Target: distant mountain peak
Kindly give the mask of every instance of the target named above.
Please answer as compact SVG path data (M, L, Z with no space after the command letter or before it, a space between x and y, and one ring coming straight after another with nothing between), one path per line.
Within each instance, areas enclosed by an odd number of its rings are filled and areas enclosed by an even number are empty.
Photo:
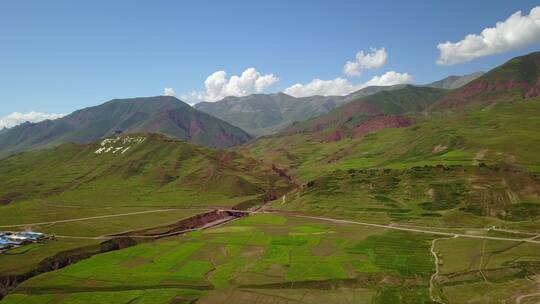
M456 89L461 87L481 76L486 73L480 71L469 74L463 75L451 75L440 80L427 84L426 86L430 87L446 89Z

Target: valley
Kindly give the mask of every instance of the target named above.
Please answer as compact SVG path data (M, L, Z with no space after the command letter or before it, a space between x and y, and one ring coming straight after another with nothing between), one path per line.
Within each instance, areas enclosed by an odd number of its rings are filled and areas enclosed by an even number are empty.
M233 125L168 98L111 101L104 106L118 109L114 117L125 119L123 132L115 132L115 125L74 143L64 139L89 131L80 125L53 137L45 124L56 125L84 117L91 126L93 112L104 105L71 114L56 121L22 125L0 133L0 146L6 154L0 161L0 230L31 230L51 235L53 239L9 249L0 255L0 303L413 303L533 303L539 300L540 272L540 99L536 94L540 54L534 53L510 61L456 88L405 85L354 97L296 123L292 121L277 132L255 138ZM169 130L185 130L184 120L168 119L186 115L208 127L174 135ZM40 127L45 136L18 137L21 131ZM2 146L8 139L19 143L14 146ZM157 102L163 107L150 110ZM254 128L261 131L271 124Z

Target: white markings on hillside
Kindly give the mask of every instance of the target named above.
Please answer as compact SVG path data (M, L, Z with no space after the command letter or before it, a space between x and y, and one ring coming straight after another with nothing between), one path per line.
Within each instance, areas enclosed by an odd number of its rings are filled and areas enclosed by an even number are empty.
M109 153L116 154L123 154L131 148L135 144L139 144L143 143L147 138L143 136L133 137L125 136L123 137L109 138L105 139L100 143L100 147L93 153L98 154L105 154Z

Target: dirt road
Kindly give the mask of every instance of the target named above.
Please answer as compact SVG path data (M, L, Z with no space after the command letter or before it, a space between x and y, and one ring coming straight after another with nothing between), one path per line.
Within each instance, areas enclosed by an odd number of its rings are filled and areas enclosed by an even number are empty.
M135 212L116 214L89 217L69 219L52 221L44 222L28 223L20 224L4 225L0 225L0 228L12 228L32 226L48 225L52 224L72 222L92 220L107 218L116 217L128 216L152 213L165 212L178 211L183 210L190 211L190 210L194 211L198 211L209 210L204 208L198 208L180 209L162 209L141 211Z
M431 250L430 248L431 253L434 257L435 263L435 270L434 274L430 277L430 297L433 302L441 303L445 303L440 298L439 296L434 294L435 286L434 282L440 271L439 262L439 258L435 250L436 241L440 240L456 238L458 236L454 236L452 237L441 238L433 239L432 241Z
M364 222L347 220L324 217L311 216L292 214L289 215L292 216L302 218L312 219L332 222L336 223L351 224L395 230L412 232L423 233L446 236L451 237L458 237L479 239L504 241L523 242L531 243L540 244L540 240L533 239L529 238L517 238L497 237L489 236L473 235L458 233L436 231L424 229L410 228L391 225L368 223Z

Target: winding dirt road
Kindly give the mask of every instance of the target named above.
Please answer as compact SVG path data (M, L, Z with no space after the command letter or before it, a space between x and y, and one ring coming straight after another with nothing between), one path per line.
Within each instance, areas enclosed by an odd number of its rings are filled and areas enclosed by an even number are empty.
M439 240L456 238L458 236L454 236L452 237L440 238L434 239L432 240L431 249L430 248L431 253L434 257L435 261L435 271L430 278L430 287L429 289L430 293L430 297L433 302L441 303L445 304L444 303L440 297L434 295L434 290L435 286L434 282L440 271L439 266L439 258L435 250L436 241Z
M540 244L540 240L537 239L537 235L533 237L525 238L515 238L473 235L460 233L446 232L427 229L423 229L399 226L392 224L379 224L341 219L325 217L294 214L287 213L286 215L301 218L333 222L335 223L361 225L365 226L403 231L438 235L450 237L458 237L480 239L531 243ZM52 221L20 224L4 225L0 225L0 228L12 228L32 226L48 225L52 224L72 222L92 220L107 218L138 215L152 213L177 211L184 210L198 211L209 210L205 208L189 208L183 209L179 208L171 209L164 209L150 210L126 213L105 215ZM216 209L219 211L226 211L253 214L264 213L270 213L283 214L283 212L268 210L245 211L228 209ZM58 237L71 238L103 238L101 237L88 237L66 236L60 236Z

